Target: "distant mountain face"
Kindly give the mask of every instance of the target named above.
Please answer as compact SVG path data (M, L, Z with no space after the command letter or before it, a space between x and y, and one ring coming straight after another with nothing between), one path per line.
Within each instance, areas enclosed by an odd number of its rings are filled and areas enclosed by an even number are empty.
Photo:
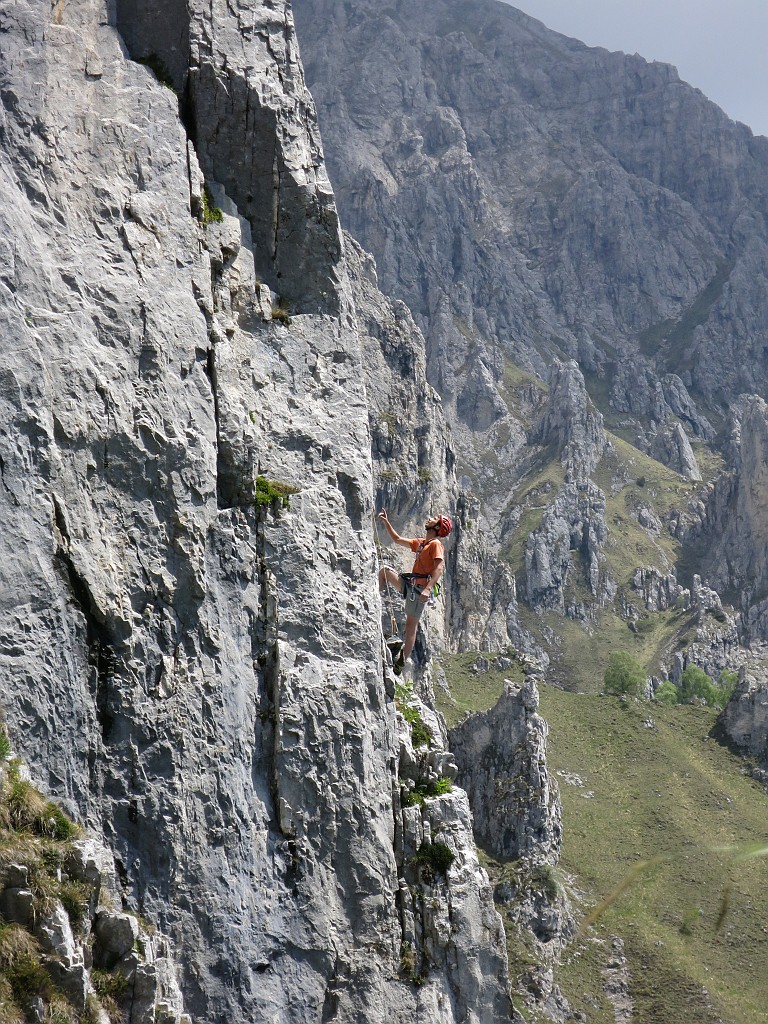
M505 356L541 373L553 355L575 358L616 413L659 424L652 401L658 383L673 374L695 401L684 424L694 436L703 436L702 416L715 423L738 393L765 391L768 380L768 287L762 272L768 252L768 140L755 137L678 77L673 67L582 45L495 0L400 0L385 6L371 0L294 0L294 10L309 85L316 101L331 175L343 223L377 259L383 289L409 303L430 344L431 378L461 421L482 429L505 411L498 387ZM487 393L484 403L461 401L466 388Z
M325 153L343 224L376 258L382 291L407 302L426 338L428 378L440 393L454 437L460 484L479 499L477 517L529 608L594 623L597 608L611 607L625 630L646 566L671 583L677 570L690 588L697 573L713 582L742 615L740 628L753 638L768 636L768 571L761 553L768 547L768 526L749 511L763 504L760 448L749 442L761 405L740 395L765 395L768 380L768 140L735 123L666 65L587 47L494 0L397 0L385 7L370 0L294 0L294 11L308 82L318 108Z

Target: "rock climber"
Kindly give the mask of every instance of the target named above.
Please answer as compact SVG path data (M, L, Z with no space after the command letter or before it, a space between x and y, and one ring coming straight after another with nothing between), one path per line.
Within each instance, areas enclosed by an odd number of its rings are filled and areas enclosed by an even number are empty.
M433 516L425 522L425 536L418 538L405 538L399 535L389 522L386 510L382 510L377 518L383 522L393 542L417 554L411 573L399 573L387 566L382 566L379 573L379 588L383 593L388 583L394 586L405 600L406 623L404 645L397 657L393 666L396 674L400 674L414 647L419 620L436 584L442 575L444 568L444 549L441 540L450 534L453 525L451 519L444 515Z

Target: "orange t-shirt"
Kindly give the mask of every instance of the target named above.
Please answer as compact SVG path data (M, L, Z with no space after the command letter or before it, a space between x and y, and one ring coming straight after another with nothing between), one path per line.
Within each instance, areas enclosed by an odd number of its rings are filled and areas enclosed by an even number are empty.
M444 559L444 548L440 540L435 539L426 544L426 538L418 538L411 541L411 550L418 553L412 571L416 575L430 576L434 573L437 562ZM418 579L414 581L417 585L424 585L427 581ZM424 547L418 552L423 543Z

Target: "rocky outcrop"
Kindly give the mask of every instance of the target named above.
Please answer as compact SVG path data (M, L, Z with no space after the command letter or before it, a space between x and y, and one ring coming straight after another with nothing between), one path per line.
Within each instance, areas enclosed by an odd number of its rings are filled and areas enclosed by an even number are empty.
M547 725L537 713L539 698L534 678L529 676L521 687L507 682L503 695L491 710L471 715L450 731L450 746L458 768L457 781L468 793L473 810L475 834L481 846L494 856L506 861L527 858L536 864L547 863L554 865L558 861L562 834L561 809L557 786L547 770L546 759Z
M528 536L525 549L526 587L526 599L533 608L565 610L565 588L570 576L576 578L598 602L607 602L615 596L616 586L603 567L604 556L602 551L607 535L604 494L591 480L580 483L567 483L552 505L546 508L540 526Z
M66 1020L90 1019L104 1024L116 1015L145 1024L190 1024L178 982L178 969L169 940L154 929L149 929L133 914L118 911L121 900L113 856L94 838L77 838L77 829L66 817L31 786L25 766L10 756L4 759L0 771L0 804L2 808L2 856L0 860L0 901L4 938L1 970L6 988L2 1003L10 1019L48 1020L57 1015ZM18 972L24 972L25 981L20 984ZM16 976L15 985L6 979Z
M668 466L687 479L699 482L702 478L693 450L685 432L680 422L666 427L655 436L651 449L651 454L659 461Z
M335 202L325 169L313 101L306 89L290 4L252 1L233 8L226 4L176 0L159 5L149 0L114 0L116 25L132 59L145 62L178 93L186 128L205 176L222 185L249 226L257 275L271 286L294 311L338 308L338 270L342 244Z
M635 571L632 582L634 589L642 594L646 610L651 611L664 611L677 606L683 607L690 599L690 593L679 584L674 573L663 575L653 567L642 567Z
M759 676L746 669L741 672L739 681L726 707L718 718L717 728L745 755L757 759L763 770L768 772L768 681L763 674Z
M575 929L571 908L552 872L559 860L562 831L562 812L557 785L547 769L546 756L547 725L537 713L539 699L535 676L528 674L522 687L506 681L504 692L492 710L470 715L450 731L449 738L457 766L457 781L467 790L473 810L474 831L481 848L500 865L495 872L494 898L510 930L522 931L537 952L537 963L528 967L518 981L526 998L554 1019L567 1019L568 1007L554 982L553 967Z
M115 858L120 902L161 928L175 943L186 1009L195 1018L310 1020L467 1020L476 1004L501 1015L506 1002L499 960L484 952L498 922L480 898L468 832L468 809L457 793L445 829L464 850L448 925L430 926L430 998L400 971L404 937L395 831L398 751L395 710L384 678L372 524L374 486L363 352L337 225L287 4L75 4L32 1L5 11L0 41L0 327L3 349L0 397L0 513L15 526L0 539L0 699L34 778L109 846ZM488 930L480 931L477 962L457 972L470 931L461 888Z
M396 803L395 850L400 878L398 901L403 931L401 974L420 985L423 1006L432 1007L437 1021L442 1019L439 1008L459 1002L478 1020L507 1020L515 1016L507 993L508 971L505 938L501 920L493 908L493 893L486 873L480 866L472 835L472 818L466 792L452 785L457 770L452 755L442 748L439 725L432 711L410 689L401 688L397 701L402 713L398 716L400 800ZM489 979L498 979L499 986L489 985Z
M659 380L646 359L635 356L616 366L610 401L613 408L634 417L653 433L668 426L674 426L674 420L680 421L699 440L713 440L716 432L709 422L698 410L696 404L680 377L676 374L666 374Z
M535 442L555 446L568 476L580 481L588 479L600 462L607 442L603 425L603 417L594 407L587 394L583 376L575 360L565 363L555 360L551 369L548 406L534 433Z

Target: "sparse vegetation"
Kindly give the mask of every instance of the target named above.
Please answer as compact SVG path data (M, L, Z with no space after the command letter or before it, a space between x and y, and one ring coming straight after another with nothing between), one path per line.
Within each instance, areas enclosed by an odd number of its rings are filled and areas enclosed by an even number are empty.
M113 1024L121 1024L124 1018L119 1005L129 992L129 983L125 976L119 973L97 969L93 969L91 973L91 980L94 990L97 994L102 1007Z
M214 223L222 223L223 219L223 211L216 205L207 183L203 189L202 202L203 200L202 220L204 225L208 225Z
M453 787L452 781L446 777L442 777L426 785L418 785L404 793L400 800L403 807L407 807L423 805L426 799L443 795L452 791Z
M531 879L534 887L539 887L544 894L549 903L554 903L557 899L560 892L560 888L556 879L553 868L548 864L537 865L532 872Z
M44 798L30 782L21 777L21 762L13 761L8 764L3 781L2 803L0 807L0 826L10 829L18 833L25 832L63 842L73 839L79 834L79 827L68 819L58 806Z
M173 83L172 77L169 70L163 61L158 55L153 53L145 56L136 58L136 63L146 67L152 71L158 81L178 97L178 92Z
M301 490L296 486L280 481L272 480L260 475L256 477L255 488L255 503L257 507L262 507L274 505L284 509L290 509L290 496L297 493Z
M58 890L58 896L68 916L74 933L81 932L88 917L90 890L90 886L75 880L69 880L61 883Z
M432 734L421 718L417 707L412 704L413 690L411 683L400 683L396 686L395 695L395 701L397 709L403 716L410 727L412 744L414 748L425 746L432 747Z
M24 776L21 761L11 760L4 765L0 785L0 873L4 874L12 865L21 865L25 870L25 885L32 893L32 911L37 922L59 900L69 917L74 931L82 931L88 912L90 886L59 874L80 830L57 806L40 794ZM49 957L44 956L36 939L22 925L0 923L0 1024L21 1024L43 1020L48 1024L96 1024L99 1014L77 1008L60 988L47 968Z
M287 303L285 299L280 297L276 303L272 305L271 312L272 319L290 326L291 320Z

